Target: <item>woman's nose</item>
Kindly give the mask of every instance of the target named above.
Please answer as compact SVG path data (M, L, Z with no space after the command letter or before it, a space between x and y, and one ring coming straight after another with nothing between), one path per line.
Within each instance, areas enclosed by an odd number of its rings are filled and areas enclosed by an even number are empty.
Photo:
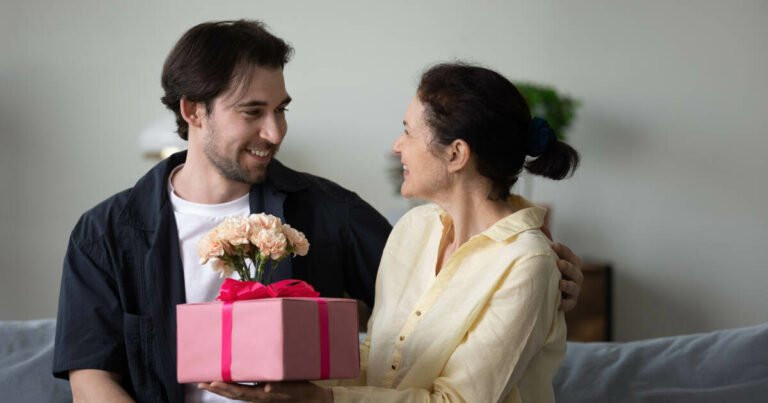
M393 144L392 149L393 153L396 154L400 154L401 144L402 135L398 137Z

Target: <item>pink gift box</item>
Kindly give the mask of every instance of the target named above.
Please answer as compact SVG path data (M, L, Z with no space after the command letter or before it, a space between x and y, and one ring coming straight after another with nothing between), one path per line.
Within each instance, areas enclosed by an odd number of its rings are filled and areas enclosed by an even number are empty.
M229 375L234 382L355 378L359 375L359 350L357 300L348 299L317 298L268 298L239 301L229 304L230 313L225 313L225 302L218 302L177 305L177 375L179 383L222 381ZM231 324L231 332L225 329Z

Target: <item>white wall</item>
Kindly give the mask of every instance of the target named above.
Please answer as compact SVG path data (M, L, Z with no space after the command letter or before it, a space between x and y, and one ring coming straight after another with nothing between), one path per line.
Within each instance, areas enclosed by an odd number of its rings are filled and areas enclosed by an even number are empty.
M166 113L160 103L159 73L165 56L179 35L196 23L212 19L261 18L296 47L296 56L286 69L288 89L294 99L289 116L289 132L280 159L294 167L327 176L356 191L387 215L402 208L405 203L394 195L386 174L387 155L421 70L430 63L459 57L487 64L512 78L548 82L584 101L570 138L584 160L574 180L562 183L536 181L533 198L552 204L555 235L583 254L615 264L615 334L623 340L766 322L768 276L762 253L768 236L766 173L768 61L768 1L613 2L609 1L402 1L180 2L2 1L0 35L0 145L0 320L55 316L62 259L70 229L83 211L115 192L131 185L152 163L142 159L136 140L139 130Z

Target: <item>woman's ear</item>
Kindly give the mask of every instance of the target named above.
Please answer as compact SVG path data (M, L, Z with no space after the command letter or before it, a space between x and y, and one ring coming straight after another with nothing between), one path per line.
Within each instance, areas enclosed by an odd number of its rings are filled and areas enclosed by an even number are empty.
M191 127L201 127L202 122L205 112L205 107L202 103L194 102L188 100L182 97L179 102L180 102L180 111L183 118L187 123Z
M464 140L458 139L452 142L446 149L447 155L448 168L449 172L456 172L461 170L469 163L471 152L469 145Z

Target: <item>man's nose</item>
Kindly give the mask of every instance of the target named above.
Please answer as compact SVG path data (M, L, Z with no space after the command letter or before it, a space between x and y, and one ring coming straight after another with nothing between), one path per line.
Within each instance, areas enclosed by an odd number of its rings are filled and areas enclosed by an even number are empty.
M262 127L261 125L259 136L273 144L278 144L282 141L283 134L280 128L281 127L277 117L275 114L271 114L265 118Z

